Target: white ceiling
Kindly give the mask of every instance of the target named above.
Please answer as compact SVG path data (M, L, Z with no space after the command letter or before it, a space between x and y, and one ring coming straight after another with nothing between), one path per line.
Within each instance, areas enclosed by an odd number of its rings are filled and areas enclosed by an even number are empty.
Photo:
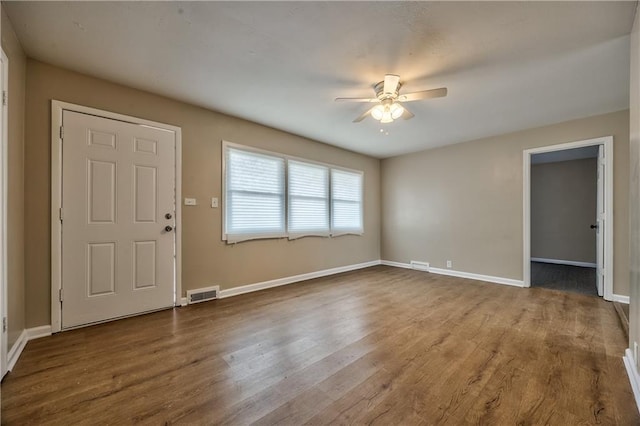
M29 57L216 110L348 149L382 158L474 139L629 108L629 36L637 2L158 2L2 2ZM368 97L374 94L372 87L386 73L400 74L404 92L449 87L449 97L409 103L415 119L383 125L369 118L357 125L351 121L368 107L364 104L334 103L334 97Z

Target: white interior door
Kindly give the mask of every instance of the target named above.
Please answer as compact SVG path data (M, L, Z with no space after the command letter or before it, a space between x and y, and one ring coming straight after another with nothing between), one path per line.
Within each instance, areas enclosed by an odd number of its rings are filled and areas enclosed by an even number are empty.
M62 274L61 297L62 329L173 306L175 293L175 134L161 129L65 110L63 114L62 169Z
M604 145L599 145L597 168L597 201L596 244L597 244L596 251L597 262L596 277L598 295L602 297L604 294L604 285L605 269L608 265L605 265L605 223L606 219L605 186L605 179L606 175L605 171L604 150Z

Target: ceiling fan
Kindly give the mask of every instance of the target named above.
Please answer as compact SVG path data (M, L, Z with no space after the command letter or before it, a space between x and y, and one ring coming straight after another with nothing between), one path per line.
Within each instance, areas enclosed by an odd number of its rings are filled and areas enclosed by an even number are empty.
M366 111L352 122L360 122L369 115L382 123L390 123L397 119L402 118L406 120L414 117L414 114L408 110L400 103L426 99L444 97L447 95L447 88L441 88L414 92L400 95L399 91L402 85L399 75L387 74L383 80L375 85L374 88L376 94L376 98L336 98L335 101L340 102L357 102L378 103Z

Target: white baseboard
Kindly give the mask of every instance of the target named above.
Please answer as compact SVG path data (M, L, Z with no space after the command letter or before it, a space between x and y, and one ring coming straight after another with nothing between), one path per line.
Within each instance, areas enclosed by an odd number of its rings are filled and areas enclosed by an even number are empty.
M186 297L182 297L181 299L180 297L180 301L179 306L183 307L186 306L187 306L188 302L187 303L187 299Z
M581 267L596 268L597 264L595 263L575 261L543 258L538 258L532 257L530 260L533 262L538 262L545 263L556 264Z
M500 277L490 276L453 270L429 267L429 272L435 274L451 276L476 280L520 287L524 287L523 281ZM382 265L402 268L420 270L420 269L413 268L411 264L404 263L384 260L380 261Z
M52 329L51 325L44 325L46 326L42 326L26 329L27 334L28 338L28 341L33 340L38 338L50 336L52 333Z
M640 412L640 376L638 373L633 356L632 352L628 347L625 351L625 357L624 355L623 360L629 379L630 383L634 396L637 408Z
M630 297L628 296L623 295L613 294L612 301L626 304L630 304Z
M302 281L326 276L355 270L378 265L381 263L379 259L374 261L334 268L308 273L288 277L267 281L247 285L221 290L220 293L219 298L225 298L261 290L290 284Z
M10 371L13 369L25 346L28 341L28 334L26 329L22 331L22 332L16 341L11 348L8 353L7 360L7 370Z
M51 325L46 325L27 329L24 329L17 340L12 347L8 354L7 370L11 371L14 367L26 345L28 341L43 337L50 336L52 333L52 329Z
M409 269L413 269L412 265L408 263L395 262L393 261L382 260L379 262L383 265L401 268Z
M519 287L524 287L524 284L522 280L518 280L500 277L484 275L478 274L447 269L435 268L431 267L429 272L437 274L457 277L471 279L475 280L488 282Z

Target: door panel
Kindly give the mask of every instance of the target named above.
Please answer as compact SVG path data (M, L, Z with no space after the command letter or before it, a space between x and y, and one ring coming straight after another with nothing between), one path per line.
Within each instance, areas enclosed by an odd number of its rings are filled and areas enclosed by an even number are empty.
M88 297L109 294L113 294L115 290L115 242L109 242L105 243L92 243L88 244L88 252L86 269L87 271L87 293Z
M62 146L62 206L63 212L62 235L62 329L173 306L175 298L175 233L164 229L168 225L175 227L175 136L173 132L65 110L63 114L64 138ZM164 219L168 212L173 219Z
M140 138L135 138L135 151L138 152L153 154L157 154L157 141Z
M91 224L115 224L116 190L116 162L109 162L88 160L88 194L87 198L88 204L88 222Z
M134 193L133 197L134 201L134 221L137 223L154 223L157 221L156 200L156 194L158 193L157 180L157 170L155 167L139 166L135 166L134 177L135 181L133 189Z
M157 256L156 251L156 241L136 241L134 244L134 277L135 275L134 286L135 289L147 288L156 286L156 276L155 272L157 268L156 265Z

